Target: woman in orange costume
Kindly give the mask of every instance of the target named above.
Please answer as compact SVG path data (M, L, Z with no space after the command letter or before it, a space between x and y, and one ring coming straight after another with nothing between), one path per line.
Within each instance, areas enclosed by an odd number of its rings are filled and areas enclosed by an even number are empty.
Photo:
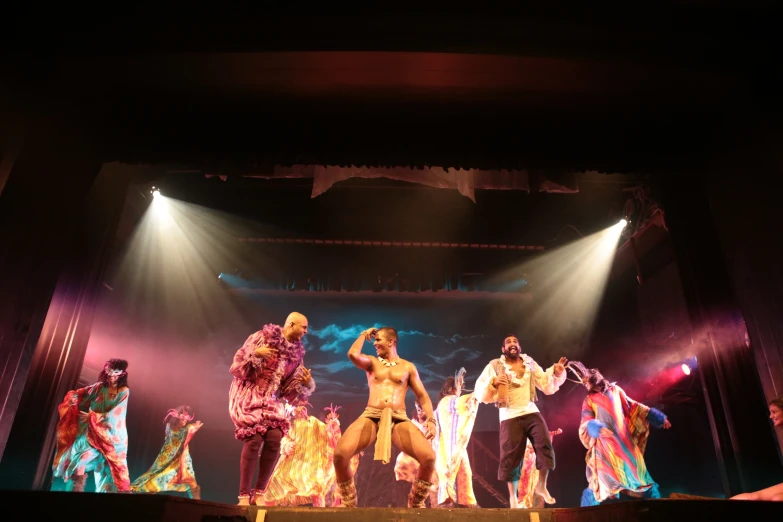
M60 419L57 425L57 445L53 465L53 475L65 481L67 491L84 492L87 474L92 471L95 477L95 492L130 492L130 484L127 462L128 434L125 420L129 393L127 374L128 362L120 358L107 361L95 384L76 390L69 391L58 409Z

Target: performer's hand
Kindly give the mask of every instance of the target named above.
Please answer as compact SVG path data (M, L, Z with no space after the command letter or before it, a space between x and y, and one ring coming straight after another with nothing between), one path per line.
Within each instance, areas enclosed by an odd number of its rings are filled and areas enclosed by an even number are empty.
M505 373L497 376L493 379L494 384L492 385L496 387L500 385L508 385L509 381L508 377Z
M670 422L667 417L664 422L663 425L663 429L668 429L672 427L671 423Z
M374 328L370 328L365 330L360 334L360 335L364 337L366 341L371 341L374 336L375 336L378 330L378 329Z
M600 437L611 437L613 436L613 432L609 429L605 427L600 429Z
M551 433L553 434L551 435L559 435L563 433L563 430L559 428Z
M567 358L563 357L561 357L558 362L554 366L554 367L553 371L554 375L559 377L565 370L565 366L568 362Z
M427 423L427 429L425 433L425 438L429 441L433 440L435 437L435 431L434 424L430 423Z
M199 430L203 425L204 424L200 421L197 421L192 424L191 425L189 429L191 432L195 432Z
M91 410L88 412L79 411L79 415L80 419L86 421L90 418L90 413L95 413L96 417L96 421L100 421L103 419L104 415L105 414L94 412Z
M254 354L258 357L267 359L277 354L277 349L267 345L263 345L256 348Z
M299 379L302 385L307 386L309 386L312 380L311 373L307 368L303 368L301 373Z

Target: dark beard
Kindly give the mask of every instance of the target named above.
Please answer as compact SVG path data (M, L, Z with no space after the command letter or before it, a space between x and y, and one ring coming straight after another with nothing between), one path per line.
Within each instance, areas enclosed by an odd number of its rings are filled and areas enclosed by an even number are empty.
M508 353L509 352L504 352L505 357L513 361L518 360L520 357L520 353L518 352L514 354Z

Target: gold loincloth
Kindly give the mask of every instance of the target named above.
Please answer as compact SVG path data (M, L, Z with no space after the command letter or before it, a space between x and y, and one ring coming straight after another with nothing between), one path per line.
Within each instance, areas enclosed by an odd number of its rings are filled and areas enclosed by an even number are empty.
M404 410L394 410L390 407L382 409L371 407L367 407L360 416L366 418L374 420L378 420L377 437L375 445L374 460L380 460L383 464L387 464L391 459L391 446L392 430L395 423L400 422L411 422Z

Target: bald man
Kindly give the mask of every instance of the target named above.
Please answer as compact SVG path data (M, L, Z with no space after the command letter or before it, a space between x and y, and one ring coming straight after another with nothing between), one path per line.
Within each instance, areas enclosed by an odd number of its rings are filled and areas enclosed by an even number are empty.
M244 442L240 462L239 505L263 504L263 497L280 454L280 441L290 428L290 423L285 414L285 403L295 406L305 405L316 386L309 372L303 365L304 350L301 340L308 330L308 319L300 313L294 312L287 317L283 327L271 323L249 337L235 355L230 370L234 378L230 388L229 413L235 425L235 437ZM252 480L258 460L258 475L254 485Z

